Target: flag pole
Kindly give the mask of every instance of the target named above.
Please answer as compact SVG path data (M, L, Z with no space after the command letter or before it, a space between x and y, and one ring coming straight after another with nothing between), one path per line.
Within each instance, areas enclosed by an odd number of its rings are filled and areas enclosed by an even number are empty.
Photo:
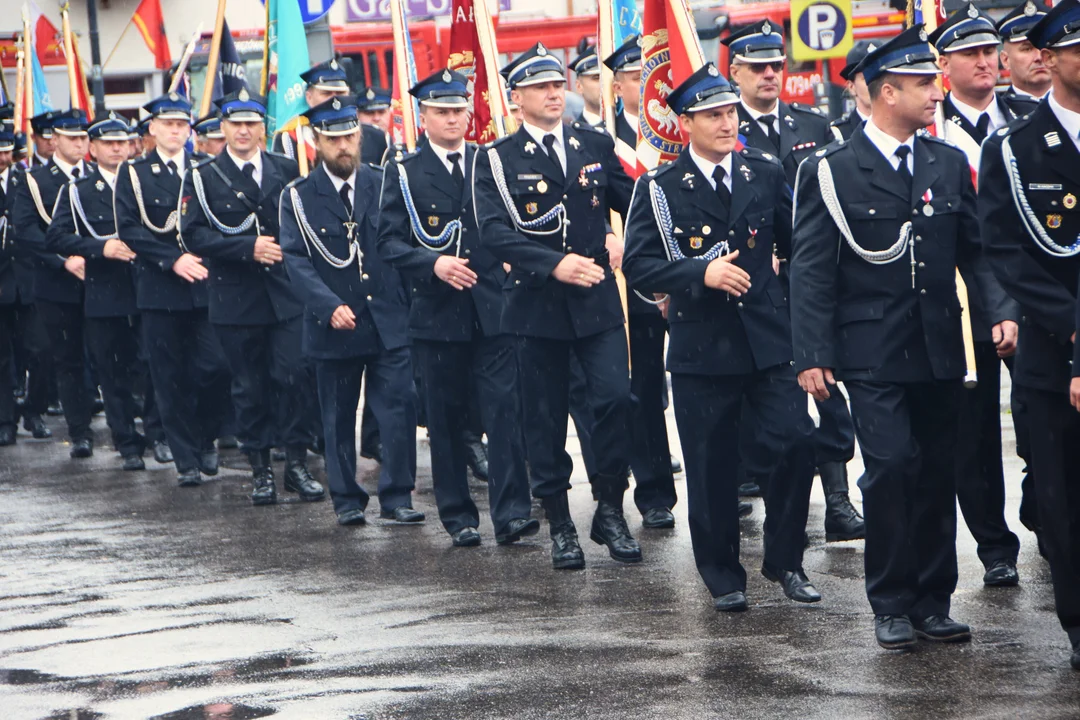
M24 106L26 120L32 119L36 115L33 90L33 59L31 53L35 52L31 45L32 34L30 30L29 9L25 3L23 9L23 33L26 56L24 66L25 77L24 84L25 95ZM27 167L31 166L35 153L34 135L32 125L28 125L26 131Z
M409 80L410 75L407 48L411 40L405 28L404 15L404 8L401 0L390 0L390 5L394 44L394 70L398 87L399 99L402 115L404 140L407 152L411 153L415 151L417 138L416 127L417 118L414 116L412 99L409 91L411 86Z
M107 57L102 67L103 71L106 68L115 54L129 29L133 24L134 17L137 13L139 8L137 7L135 11L129 19L117 41Z
M502 137L516 130L516 123L506 107L506 89L505 80L499 72L496 63L498 53L492 18L485 0L474 0L474 22L479 43L482 49L489 89L488 102L497 137ZM497 92L492 91L497 87Z
M69 15L69 3L65 3L60 9L62 25L62 39L67 69L69 86L70 104L72 108L87 109L79 107L79 91L80 85L77 75L75 59L72 43Z
M170 82L169 89L170 94L176 90L183 76L186 71L194 52L198 40L202 33L202 24L200 23L193 34L191 39L187 45L175 72Z
M14 97L14 120L16 132L22 132L24 124L25 106L25 80L24 76L25 54L23 47L26 43L25 38L18 47L17 53L16 70L16 89Z
M225 17L226 0L218 0L214 29L211 44L199 113L199 117L205 117L208 113L212 102L213 92L220 56L220 46Z
M265 97L267 93L269 76L270 62L270 49L269 44L270 40L271 4L274 0L266 0L264 5L265 11L264 34L264 53L262 65L262 71L260 83L260 94Z

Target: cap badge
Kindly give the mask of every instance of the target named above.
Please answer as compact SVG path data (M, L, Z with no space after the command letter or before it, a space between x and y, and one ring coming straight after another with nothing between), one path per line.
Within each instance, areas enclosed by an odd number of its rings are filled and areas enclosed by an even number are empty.
M868 54L875 51L876 47L873 43L869 43L867 47L867 52Z
M1037 10L1034 4L1031 0L1028 0L1024 8L1024 15L1028 17L1034 16L1036 14Z
M339 69L339 65L337 62L336 58L331 60L329 65L330 69L337 70Z
M242 102L248 102L250 98L246 88L241 88L238 95L238 99Z
M924 42L928 42L928 36L924 28L919 30L919 37L920 41Z
M375 93L373 89L369 88L366 93L366 98L369 100L374 100L375 98Z
M442 79L444 83L451 83L452 77L448 69L443 72Z
M979 17L979 12L977 8L973 4L969 4L967 11L967 16L972 19Z
M179 100L179 95L175 92L173 92L168 95L170 101L174 102L178 102Z
M715 66L714 66L710 64L708 70L708 74L713 77L718 77L719 73Z
M770 35L772 32L772 27L769 21L765 20L761 27L761 33L764 35Z
M340 110L341 108L341 104L339 99L338 98L334 98L332 102L332 108L335 110Z
M537 55L542 56L547 56L548 52L543 43L537 43Z

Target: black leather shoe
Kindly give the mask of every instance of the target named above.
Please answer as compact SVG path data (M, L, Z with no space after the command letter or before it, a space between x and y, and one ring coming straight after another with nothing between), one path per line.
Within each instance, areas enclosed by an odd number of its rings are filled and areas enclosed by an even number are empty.
M752 481L739 485L738 492L739 497L760 497L762 492L758 483Z
M138 455L128 455L123 458L123 471L138 471L145 470L145 464L143 458Z
M753 507L752 503L744 501L739 501L738 506L738 516L741 518L750 516L753 512Z
M83 459L91 457L93 454L93 442L89 439L82 439L74 442L70 451L69 454L72 459Z
M471 436L466 442L466 459L469 468L477 479L485 481L489 481L489 465L488 448L479 437Z
M374 448L361 447L360 454L361 457L372 460L381 465L382 464L383 446L381 442L378 442Z
M1018 585L1019 581L1019 577L1015 562L1007 560L997 560L985 572L983 580L985 586L996 587L1009 587Z
M274 504L278 501L275 486L273 472L270 467L262 467L253 469L253 490L251 494L251 499L254 506Z
M551 526L550 531L552 543L552 563L554 569L576 570L585 568L585 560L583 551L579 544L575 526L569 521L560 524Z
M793 601L803 603L817 603L823 598L810 582L802 569L794 570L775 570L764 564L761 570L762 575L769 580L780 584L786 596Z
M930 641L952 643L970 641L971 635L970 626L953 620L946 615L933 615L920 621L914 621L915 632L919 638Z
M12 425L6 425L0 428L0 446L10 446L15 444L16 440L16 428Z
M212 447L199 453L199 467L202 473L208 476L214 476L218 474L219 468L219 457L216 448Z
M451 535L453 546L458 547L475 547L481 545L481 537L476 528L468 527L459 530Z
M608 547L610 557L618 561L628 563L636 563L642 561L642 555L640 545L631 535L626 523L621 507L609 501L601 500L598 504L593 518L590 535L590 539L594 542Z
M675 519L670 509L663 507L651 508L644 513L642 523L643 527L651 529L665 529L674 528L675 524Z
M425 518L425 514L410 507L400 506L391 510L380 510L380 517L383 519L391 519L399 523L415 524L424 522Z
M726 612L742 612L748 610L748 605L746 597L743 591L737 590L714 598L714 606L717 611Z
M337 521L339 525L346 526L356 526L366 524L366 518L363 510L356 508L357 509L346 510L337 514Z
M916 643L916 637L914 628L909 618L903 615L876 615L875 620L875 636L880 647L889 650L900 650L912 648Z
M822 463L819 468L819 472L826 501L825 525L826 542L839 542L865 538L865 523L863 518L851 503L848 491L848 478L845 463L836 462L834 463Z
M152 445L152 453L155 460L158 464L168 464L174 462L174 459L169 445L164 441L155 441Z
M679 459L678 459L671 455L671 468L672 474L678 474L683 471L683 467Z
M535 518L516 518L509 521L504 532L496 535L496 543L500 545L508 545L516 542L523 537L534 536L539 532L540 526L539 520Z
M25 430L31 433L34 439L47 439L52 437L52 432L45 424L40 415L29 415L24 417L23 426Z
M201 485L201 475L198 469L191 469L183 471L179 471L177 476L178 480L178 486L183 487L192 487Z
M311 502L324 500L325 494L324 487L312 477L305 465L301 464L291 464L286 469L284 479L284 486L286 491L297 493L302 501Z

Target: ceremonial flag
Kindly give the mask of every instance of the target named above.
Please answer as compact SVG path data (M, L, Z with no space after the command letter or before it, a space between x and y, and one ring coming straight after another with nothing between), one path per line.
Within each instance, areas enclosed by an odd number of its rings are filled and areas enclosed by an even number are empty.
M36 115L53 109L52 103L39 57L42 50L48 50L50 43L56 44L59 33L33 2L28 2L23 6L24 25L29 33L29 40L24 43L32 82L32 90L27 97L27 109L24 115L24 133L29 125L29 119Z
M306 110L305 86L299 75L308 69L310 64L306 37L298 3L293 0L267 0L268 8L268 57L267 90L268 103L267 132L272 136L275 131Z
M33 105L26 117L28 119L38 114L54 109L41 64L39 60L37 50L32 42L28 48L33 78Z
M612 0L612 16L614 30L613 34L614 46L618 49L631 35L642 33L642 13L637 9L636 0Z
M479 40L473 10L473 0L453 0L448 62L446 66L467 76L470 81L470 90L473 104L470 128L465 139L481 144L489 143L498 137L491 110L490 95L492 85L489 80L487 66ZM495 92L499 92L498 83L495 83Z
M418 133L419 107L414 97L409 94L409 89L417 83L416 67L405 7L405 3L398 0L390 0L390 9L395 41L394 60L394 71L392 97L392 118L391 135L394 143L410 152L415 149Z
M160 4L160 0L142 0L132 17L132 21L142 36L148 48L155 58L155 67L160 70L167 70L172 66L172 62Z
M685 0L645 0L643 13L641 47L642 53L641 100L639 120L639 137L637 151L638 175L674 159L682 152L683 146L678 117L667 104L667 97L678 84L702 67L705 61L693 19Z
M225 96L243 89L247 88L245 69L244 65L240 58L227 23L225 20L221 36L218 69L212 98L216 101Z

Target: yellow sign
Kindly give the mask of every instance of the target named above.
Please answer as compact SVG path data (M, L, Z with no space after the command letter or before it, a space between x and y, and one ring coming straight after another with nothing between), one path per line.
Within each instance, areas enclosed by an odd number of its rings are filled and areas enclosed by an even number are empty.
M792 49L793 60L799 62L830 58L844 58L853 45L852 18L852 0L791 0L790 6Z

